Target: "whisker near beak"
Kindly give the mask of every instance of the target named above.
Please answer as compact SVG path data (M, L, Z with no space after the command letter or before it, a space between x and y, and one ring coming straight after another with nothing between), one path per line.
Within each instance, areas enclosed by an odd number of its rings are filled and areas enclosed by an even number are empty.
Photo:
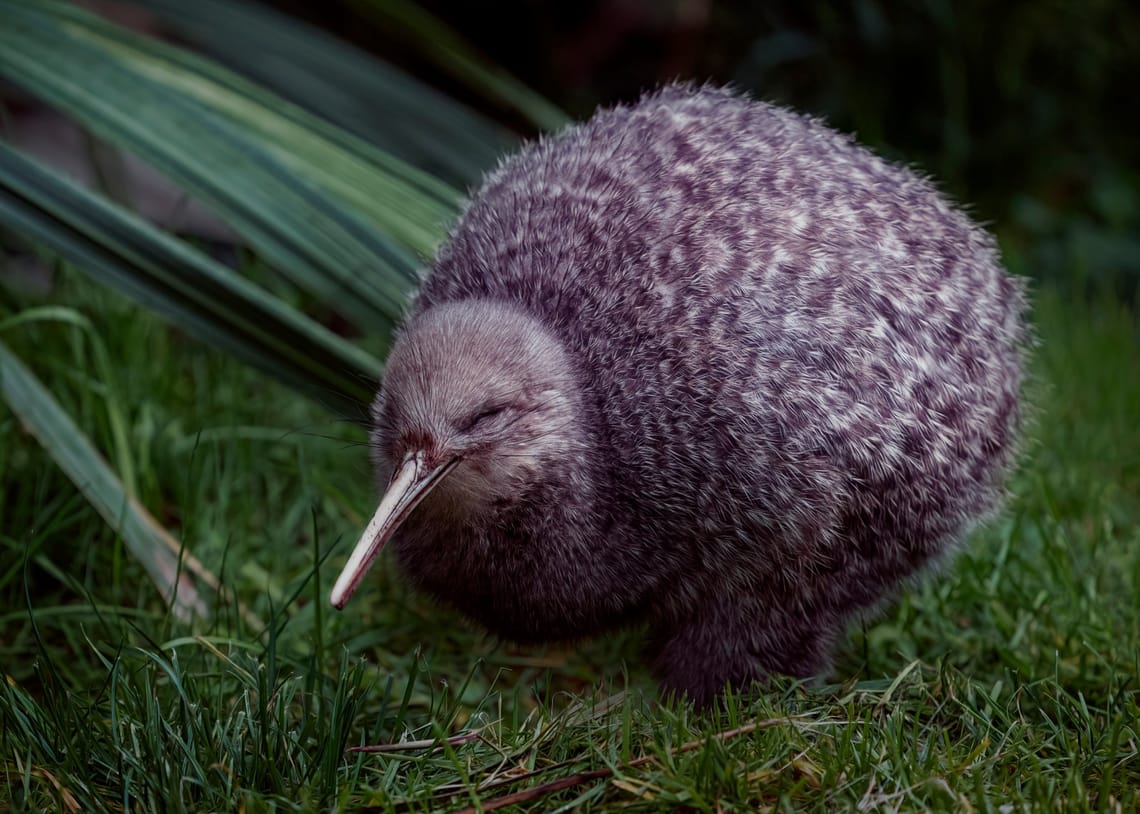
M361 581L392 535L426 496L459 462L459 458L453 458L437 466L429 468L424 463L424 452L416 451L407 454L394 472L388 487L376 511L353 550L330 595L330 603L338 610L342 609L357 589Z

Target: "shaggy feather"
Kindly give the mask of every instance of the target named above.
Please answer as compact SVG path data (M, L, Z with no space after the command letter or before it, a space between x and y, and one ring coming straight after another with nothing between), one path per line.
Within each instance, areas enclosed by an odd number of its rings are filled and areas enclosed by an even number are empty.
M650 656L664 687L705 704L728 684L741 685L775 671L808 677L828 668L835 640L851 615L876 605L998 507L1020 429L1019 394L1026 343L1023 286L1000 268L993 240L922 177L882 159L813 119L720 89L671 86L524 149L487 176L435 260L395 346L375 409L374 455L382 474L416 448L462 461L407 519L392 540L400 567L414 585L508 639L529 642L577 638L636 622L648 622Z

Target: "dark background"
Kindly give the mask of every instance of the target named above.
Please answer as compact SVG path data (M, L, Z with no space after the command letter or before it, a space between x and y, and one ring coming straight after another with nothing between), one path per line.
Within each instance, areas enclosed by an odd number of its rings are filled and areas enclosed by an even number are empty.
M645 89L674 78L731 82L761 98L785 103L823 117L889 156L923 169L997 232L1010 268L1035 278L1071 281L1079 290L1108 290L1135 303L1140 273L1140 5L1122 0L1003 2L929 0L925 2L767 2L695 0L506 0L502 1L425 0L421 4L461 34L491 62L500 65L576 117L585 117L600 103L634 99ZM478 108L486 104L449 80L405 40L362 11L363 0L316 4L297 0L279 0L273 5L405 67ZM534 134L525 123L486 109L524 136Z

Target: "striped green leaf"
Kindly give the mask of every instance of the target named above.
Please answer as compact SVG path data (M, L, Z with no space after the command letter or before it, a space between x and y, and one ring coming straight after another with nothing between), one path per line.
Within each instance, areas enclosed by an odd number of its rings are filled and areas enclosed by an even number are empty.
M456 207L458 195L454 189L205 60L172 47L116 27L74 5L47 0L0 0L0 74L70 115L106 139L141 156L186 190L208 203L266 259L298 285L338 309L365 330L385 331L398 316L420 259L433 251Z
M221 265L97 195L85 190L0 142L0 225L54 251L84 272L126 294L199 339L209 342L256 366L346 416L360 421L365 416L361 406L371 398L381 369L380 361Z
M517 139L501 126L389 64L300 21L288 17L264 5L240 0L132 0L135 4L155 12L167 26L215 60L418 167L464 187L473 185Z
M415 43L418 50L431 58L455 79L473 90L481 97L505 109L519 112L539 129L550 131L564 127L569 121L564 112L501 68L488 62L454 30L410 0L349 0L350 4L362 13L368 14L390 30Z

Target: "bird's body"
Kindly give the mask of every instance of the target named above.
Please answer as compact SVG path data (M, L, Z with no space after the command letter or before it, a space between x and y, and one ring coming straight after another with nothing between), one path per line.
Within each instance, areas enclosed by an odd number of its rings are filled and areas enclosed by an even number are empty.
M374 451L378 467L396 491L435 477L410 502L389 498L361 545L374 549L354 563L358 574L389 535L403 573L418 587L507 638L526 642L583 637L630 623L648 623L650 655L664 685L703 703L725 687L776 672L807 676L826 668L834 641L851 614L868 609L961 538L972 522L996 508L1017 440L1024 340L1022 287L1000 269L992 240L914 172L892 165L813 120L721 90L671 87L523 150L488 176L438 255L397 340L375 411ZM356 586L357 576L333 593L338 606Z

